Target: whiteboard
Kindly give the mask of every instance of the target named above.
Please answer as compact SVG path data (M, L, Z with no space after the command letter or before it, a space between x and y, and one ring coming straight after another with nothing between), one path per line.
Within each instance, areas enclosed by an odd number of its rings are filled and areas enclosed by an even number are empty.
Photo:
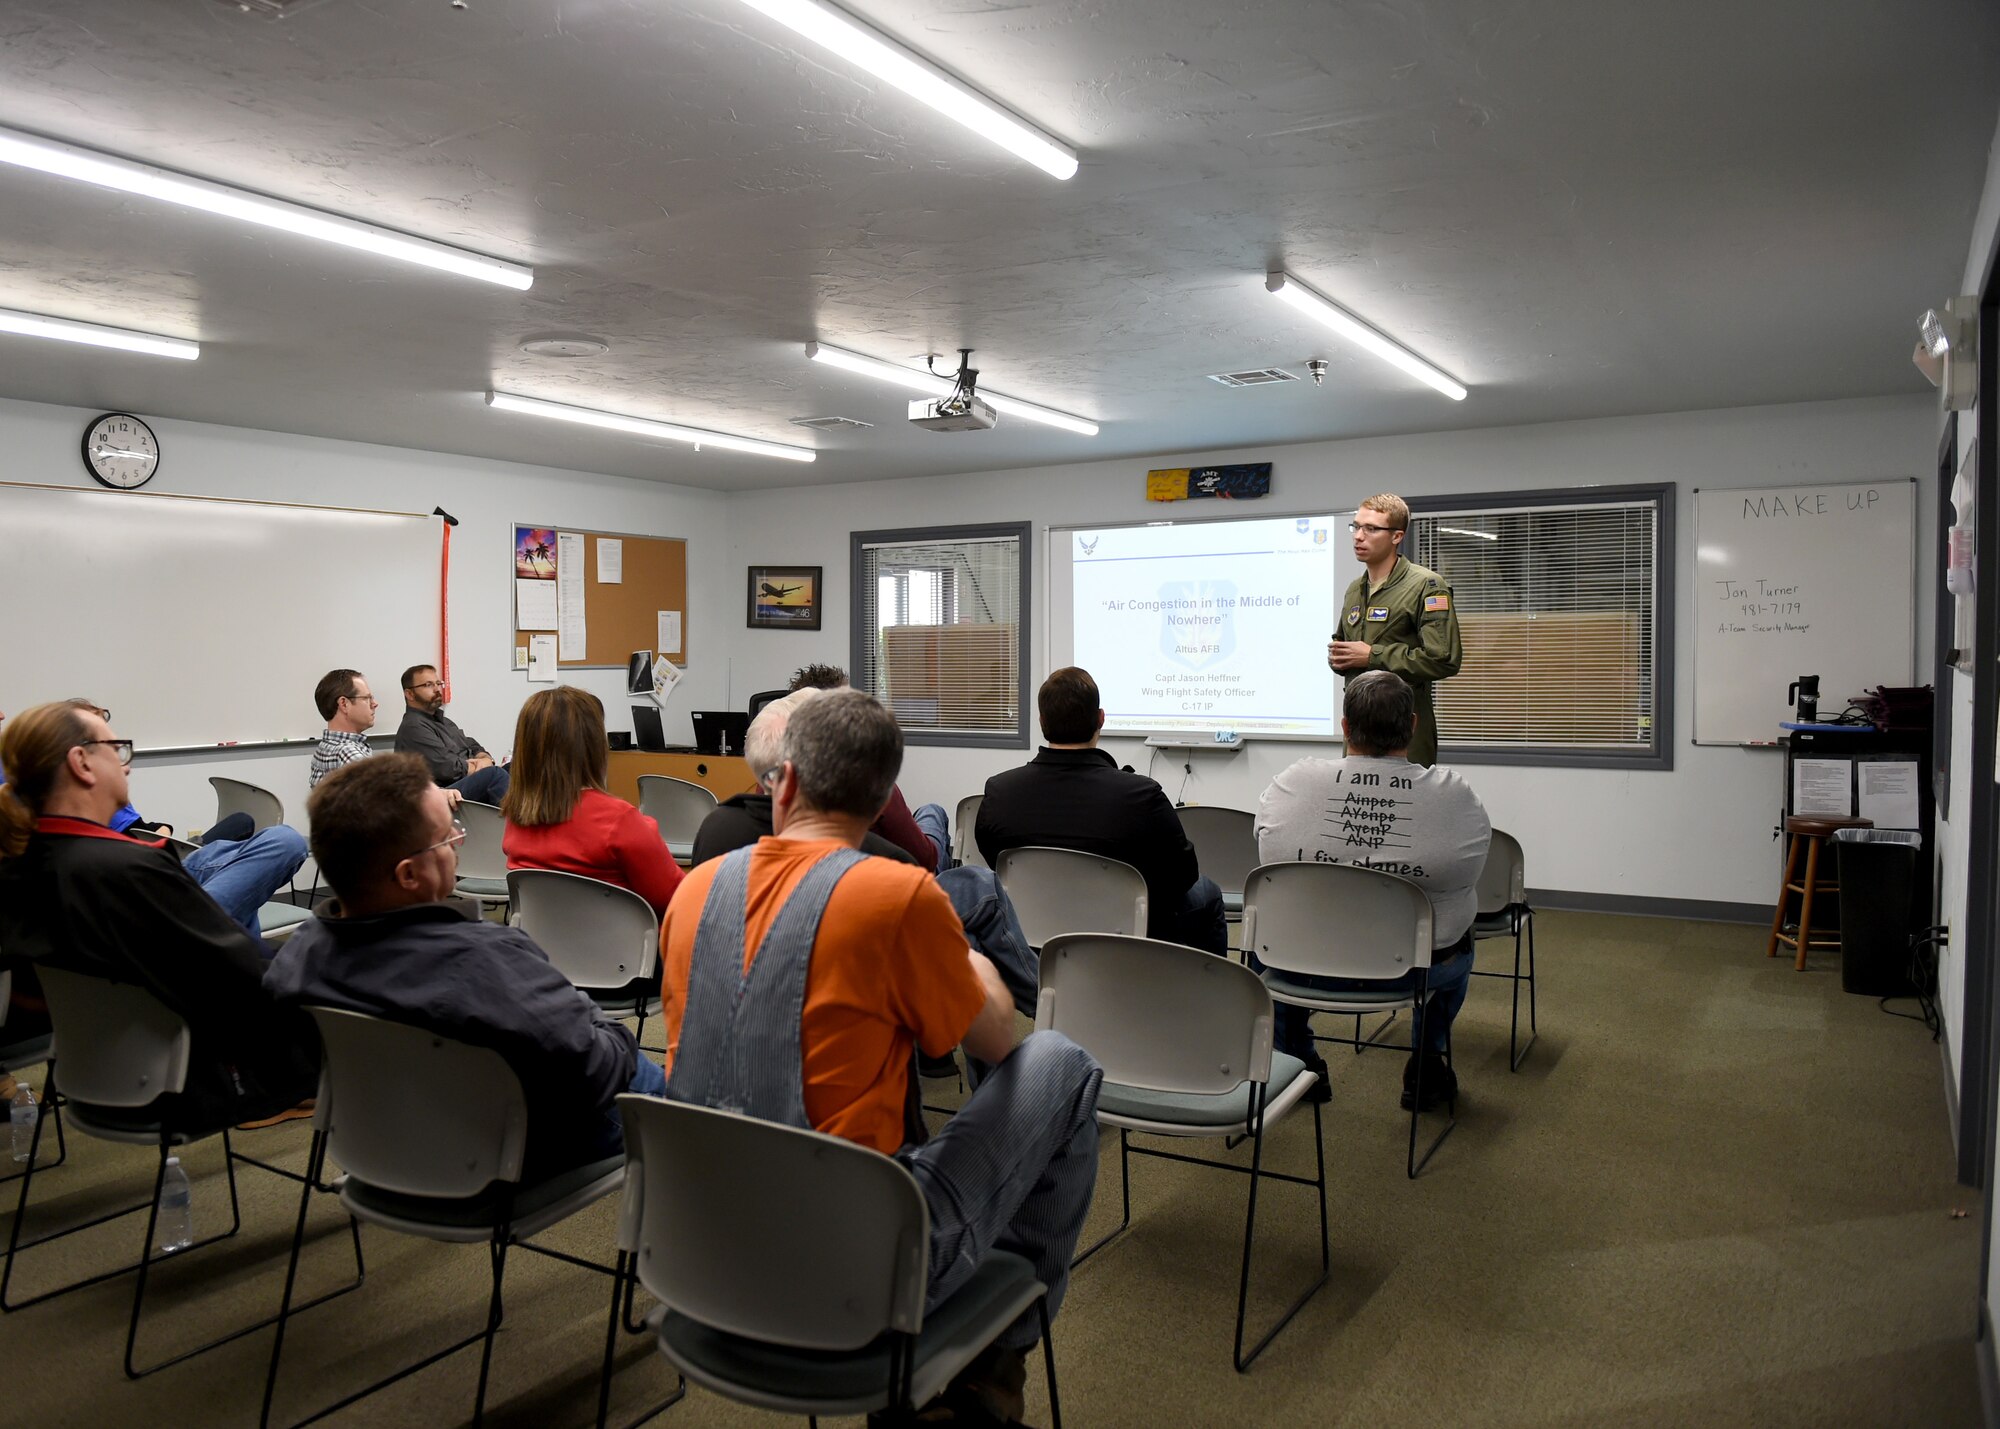
M11 712L49 700L81 695L110 708L115 731L146 749L316 738L324 724L313 703L313 687L330 668L358 668L382 703L377 729L392 733L401 713L398 677L406 665L439 661L441 521L435 517L76 488L0 484L0 526L7 538L0 566L0 708Z
M1801 675L1819 675L1822 718L1837 717L1850 697L1879 685L1909 685L1913 680L1915 636L1915 481L1901 478L1861 484L1694 491L1694 741L1700 744L1772 743L1791 714L1787 686Z

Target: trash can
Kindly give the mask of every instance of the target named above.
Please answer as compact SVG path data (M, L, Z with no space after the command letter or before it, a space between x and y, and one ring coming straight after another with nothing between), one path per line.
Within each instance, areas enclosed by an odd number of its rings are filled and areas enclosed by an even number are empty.
M1840 828L1834 833L1838 875L1843 991L1877 997L1909 996L1916 991L1909 974L1909 936L1915 930L1914 891L1922 836L1912 831L1866 828Z

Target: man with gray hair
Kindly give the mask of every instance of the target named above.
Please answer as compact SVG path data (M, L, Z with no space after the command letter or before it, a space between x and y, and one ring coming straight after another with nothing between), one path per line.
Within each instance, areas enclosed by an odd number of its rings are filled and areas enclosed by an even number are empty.
M863 835L888 799L902 760L902 735L891 712L865 693L838 690L791 709L781 762L768 780L775 835L691 869L665 916L662 941L669 1097L837 1135L898 1158L922 1187L931 1214L929 1299L934 1305L964 1285L989 1249L1008 1249L1032 1261L1057 1311L1097 1170L1095 1107L1103 1073L1091 1057L1061 1034L1039 1031L1016 1044L1014 1002L993 963L970 946L948 898L922 869L859 854ZM1039 1336L1036 1316L1030 1311L956 1379L944 1398L960 1423L1019 1420L1027 1351ZM939 1056L957 1045L995 1068L941 1132L921 1146L905 1146L903 1112L914 1048ZM740 1038L758 1055L738 1056Z
M749 725L744 744L744 758L759 785L756 792L737 795L724 801L703 820L694 843L689 868L773 834L772 801L766 783L783 762L784 737L793 711L824 692L806 686L766 706ZM864 835L861 852L909 863L916 862L902 847L871 831Z
M1309 861L1376 867L1421 885L1433 907L1433 952L1427 985L1430 999L1414 1011L1413 1045L1424 1050L1422 1111L1456 1096L1456 1079L1445 1058L1450 1026L1464 1002L1473 958L1472 924L1477 912L1477 885L1490 843L1491 823L1470 783L1454 770L1410 762L1410 744L1420 724L1420 705L1409 683L1390 671L1373 670L1349 678L1344 694L1342 723L1347 756L1339 760L1305 757L1281 772L1263 794L1256 824L1260 862ZM1321 1073L1320 1088L1327 1087L1325 1064L1313 1048L1308 1009L1278 1003L1275 1010L1274 1044ZM1295 979L1331 990L1413 988L1416 972L1391 982L1309 977ZM1405 1067L1403 1105L1408 1110L1415 1101L1415 1053Z

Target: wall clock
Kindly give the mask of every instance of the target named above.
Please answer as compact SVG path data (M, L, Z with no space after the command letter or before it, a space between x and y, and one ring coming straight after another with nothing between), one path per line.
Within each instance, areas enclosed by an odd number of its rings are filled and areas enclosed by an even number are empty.
M156 436L146 423L131 414L113 412L96 417L87 427L82 440L82 455L87 471L104 487L130 491L144 485L156 474L160 461L160 448Z

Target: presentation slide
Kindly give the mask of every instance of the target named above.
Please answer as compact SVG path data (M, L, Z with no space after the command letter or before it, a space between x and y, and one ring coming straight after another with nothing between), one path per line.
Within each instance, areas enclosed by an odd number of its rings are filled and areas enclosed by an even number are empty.
M1052 533L1052 541L1067 538L1068 559L1052 561L1052 621L1061 622L1066 593L1069 623L1052 627L1058 657L1063 633L1070 638L1066 661L1090 670L1100 688L1108 733L1185 734L1196 738L1227 734L1294 739L1339 738L1336 679L1325 663L1325 646L1337 624L1337 603L1355 573L1346 513L1082 529Z

